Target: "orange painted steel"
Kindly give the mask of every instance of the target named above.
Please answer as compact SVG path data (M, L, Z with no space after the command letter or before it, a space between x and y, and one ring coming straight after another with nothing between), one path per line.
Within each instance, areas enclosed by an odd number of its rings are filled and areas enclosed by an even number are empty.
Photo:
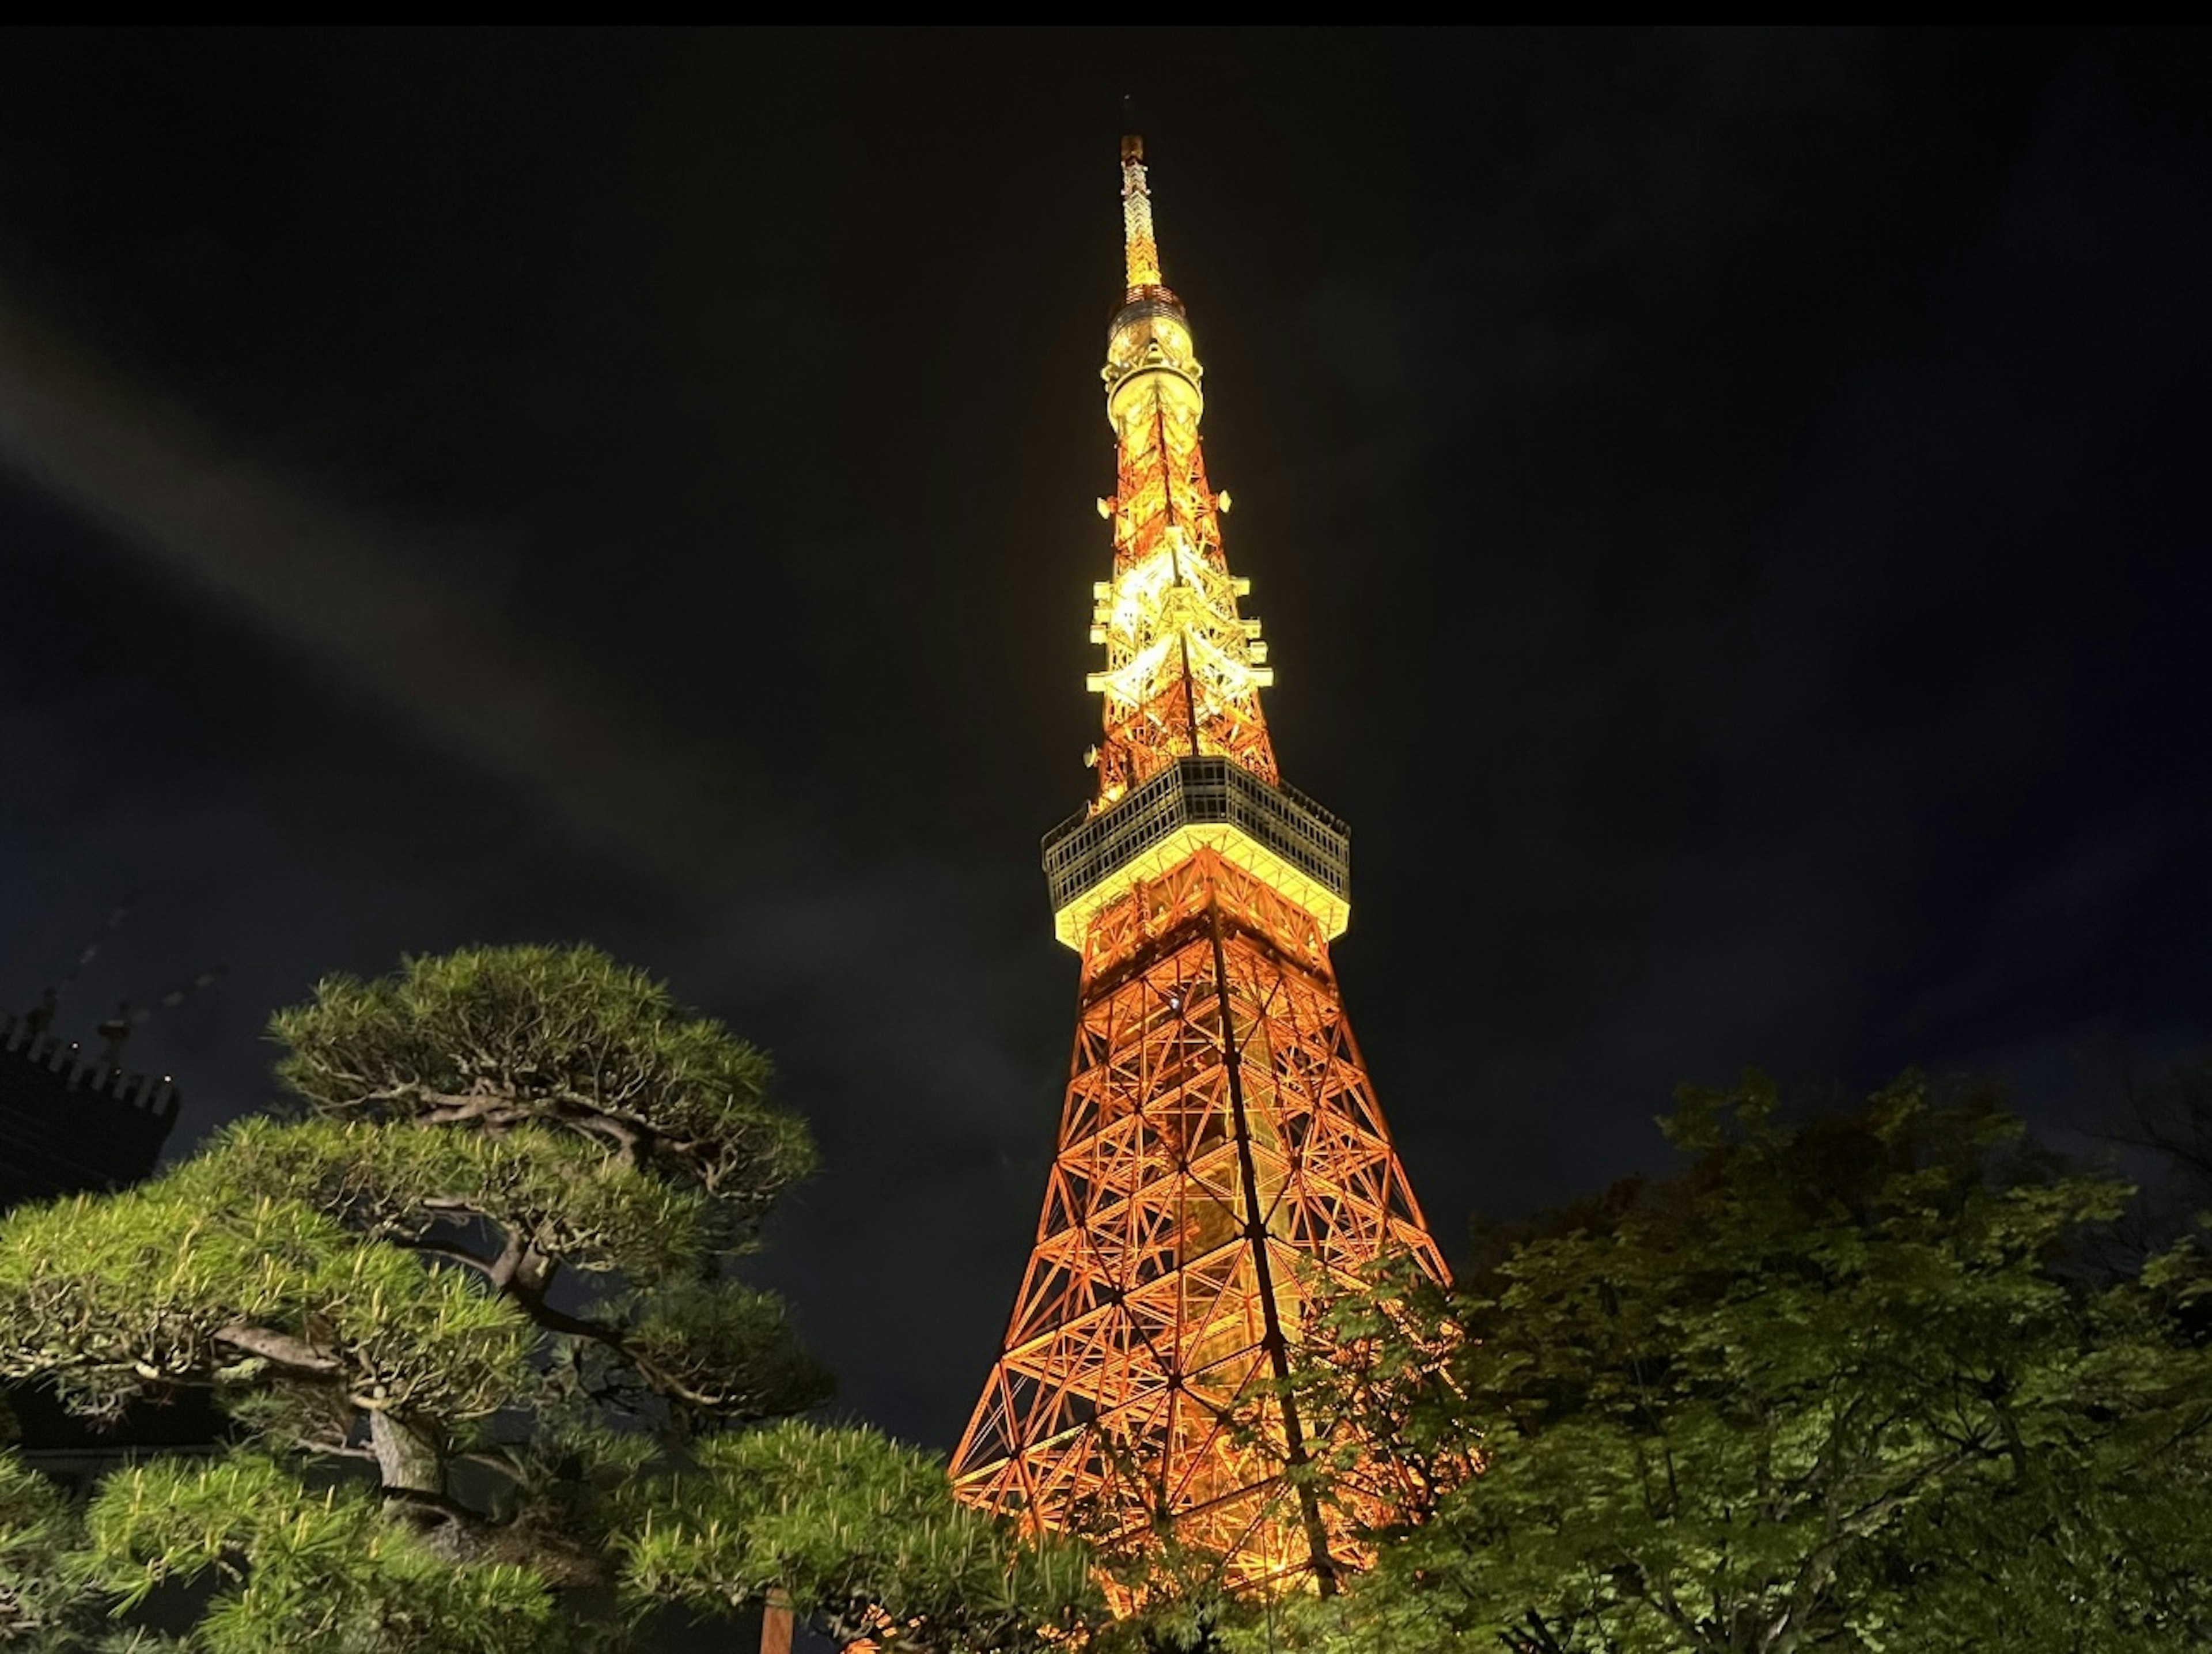
M1165 1540L1214 1558L1230 1584L1332 1583L1364 1561L1353 1533L1373 1501L1361 1474L1285 1474L1360 1456L1330 1420L1303 1416L1290 1382L1315 1302L1388 1256L1409 1256L1439 1280L1445 1269L1394 1147L1342 1006L1328 946L1343 913L1341 828L1281 785L1258 695L1271 677L1225 557L1199 438L1199 370L1180 302L1160 283L1140 146L1124 145L1124 204L1131 283L1109 335L1107 389L1118 453L1114 581L1098 587L1094 640L1108 646L1098 800L1054 842L1081 849L1062 911L1082 955L1078 1034L1043 1210L1003 1348L952 1463L957 1494L1029 1523L1135 1547ZM1225 786L1224 757L1252 779Z

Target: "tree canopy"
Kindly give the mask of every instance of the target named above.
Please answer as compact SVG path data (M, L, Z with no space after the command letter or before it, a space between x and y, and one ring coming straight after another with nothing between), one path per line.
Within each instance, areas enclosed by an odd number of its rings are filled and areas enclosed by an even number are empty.
M1772 1087L1755 1076L1733 1092L1686 1092L1665 1128L1689 1163L1677 1177L1629 1183L1545 1220L1489 1260L1455 1296L1412 1304L1402 1282L1338 1309L1371 1335L1381 1303L1449 1341L1450 1355L1366 1388L1394 1411L1406 1452L1457 1441L1480 1453L1483 1471L1439 1493L1422 1519L1380 1525L1376 1571L1335 1602L1302 1602L1219 1634L1237 1649L1509 1650L1518 1654L1793 1654L1814 1650L1960 1654L1989 1648L2183 1650L2212 1641L2212 1356L2202 1335L2212 1274L2192 1239L2112 1279L2087 1243L2121 1213L2128 1189L2034 1152L1991 1094L1968 1088L1945 1096L1910 1075L1852 1112L1778 1124ZM1309 1383L1344 1388L1334 1356Z
M1085 1560L1071 1548L1025 1546L950 1498L941 1462L865 1430L786 1422L828 1396L828 1377L796 1345L780 1301L733 1274L774 1201L814 1160L804 1124L774 1100L767 1059L644 976L587 948L507 947L414 959L380 981L333 978L272 1023L293 1110L229 1128L191 1159L138 1189L23 1209L0 1223L0 1377L45 1383L80 1414L106 1419L188 1388L212 1393L237 1429L214 1456L160 1460L111 1473L78 1511L21 1466L0 1457L0 1638L86 1648L161 1592L191 1596L191 1645L219 1654L324 1648L373 1654L625 1645L639 1611L661 1602L711 1613L757 1607L771 1591L823 1627L899 1648L1019 1650L1094 1607Z

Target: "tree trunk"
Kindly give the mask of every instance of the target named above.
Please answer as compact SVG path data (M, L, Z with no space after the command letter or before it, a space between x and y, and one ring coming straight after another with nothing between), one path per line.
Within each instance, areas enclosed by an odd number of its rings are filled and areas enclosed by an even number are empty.
M779 1589L769 1592L763 1611L759 1654L791 1654L794 1631L794 1615L787 1595Z
M441 1455L434 1441L382 1409L370 1412L371 1444L377 1461L388 1515L402 1516L424 1528L445 1523L445 1469Z

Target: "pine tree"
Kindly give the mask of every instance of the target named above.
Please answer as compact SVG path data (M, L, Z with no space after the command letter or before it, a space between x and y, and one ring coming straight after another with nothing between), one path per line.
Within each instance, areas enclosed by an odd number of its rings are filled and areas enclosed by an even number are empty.
M331 978L271 1025L293 1109L230 1127L190 1160L137 1189L23 1209L0 1224L0 1376L49 1384L76 1413L99 1419L189 1388L210 1391L238 1427L237 1442L212 1457L162 1459L115 1472L75 1511L21 1467L0 1458L0 1645L86 1649L107 1617L191 1587L191 1645L215 1654L409 1654L628 1646L640 1611L665 1602L708 1613L755 1608L774 1592L823 1628L896 1648L1018 1650L1093 1611L1085 1560L1069 1547L1030 1548L949 1498L941 1462L866 1431L795 1420L829 1395L828 1377L792 1337L782 1304L734 1273L777 1198L814 1164L804 1124L773 1098L768 1060L715 1022L684 1012L659 983L588 948L503 947L411 959L387 979Z

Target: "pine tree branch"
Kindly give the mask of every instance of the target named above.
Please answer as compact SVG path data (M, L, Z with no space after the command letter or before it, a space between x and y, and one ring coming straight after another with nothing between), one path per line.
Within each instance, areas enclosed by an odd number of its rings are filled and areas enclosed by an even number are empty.
M289 1334L243 1322L234 1322L214 1331L215 1341L298 1373L317 1377L335 1377L343 1372L343 1364L308 1341Z

